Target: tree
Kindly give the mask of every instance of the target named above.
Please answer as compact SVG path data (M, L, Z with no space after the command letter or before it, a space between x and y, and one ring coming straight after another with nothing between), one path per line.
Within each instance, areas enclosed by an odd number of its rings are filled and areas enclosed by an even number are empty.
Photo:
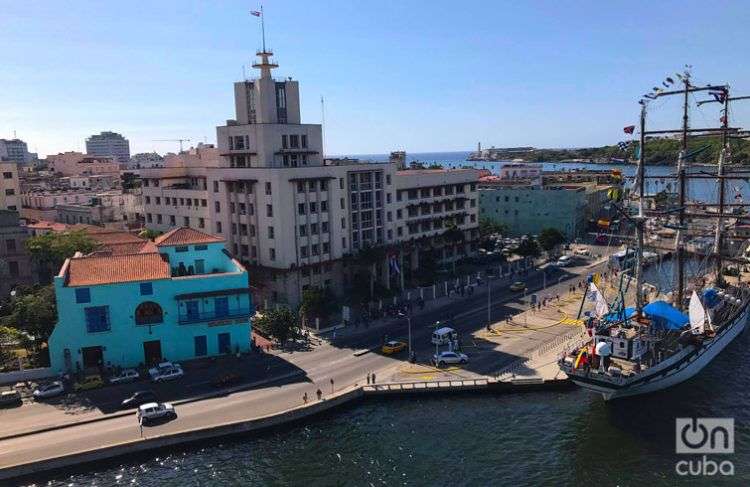
M538 240L539 245L546 251L550 251L559 245L566 241L564 234L559 230L555 228L544 228L540 233Z
M521 241L521 242L515 252L517 254L521 256L528 257L530 256L535 257L539 256L541 252L538 244L536 240L529 238Z
M2 325L22 331L34 337L34 347L38 350L42 342L46 342L51 334L57 321L56 299L53 285L48 285L29 290L25 293L16 296L9 302L10 312L0 319Z
M50 283L52 274L60 268L67 258L72 257L78 251L87 254L95 250L100 245L83 231L83 230L60 233L50 233L29 238L25 244L30 254L39 267L40 279L43 283Z
M509 228L506 224L494 221L487 218L480 218L478 226L480 236L483 240L493 234L500 234L506 236L509 232Z
M137 235L141 238L150 240L154 240L154 239L162 234L162 232L156 230L150 229L144 229Z
M280 345L284 346L289 339L295 337L299 334L299 322L297 314L286 308L278 308L280 309L267 311L260 316L254 319L253 324L260 330L269 336L277 340Z
M23 340L22 333L12 327L0 326L0 370L11 369L15 369L17 365L16 362L16 355L13 351L15 344Z
M447 229L443 234L443 237L446 242L453 246L457 245L465 240L465 236L463 231L458 228L455 224L450 224ZM452 266L454 275L456 271L456 260L455 255L452 261Z
M374 299L376 268L377 263L383 260L385 256L385 249L382 247L377 247L367 244L366 244L358 251L357 258L358 263L366 268L369 272L370 288L370 300Z
M300 314L304 316L307 320L314 320L316 318L326 319L334 310L336 305L335 297L329 287L323 288L316 287L307 289L303 291L300 309Z

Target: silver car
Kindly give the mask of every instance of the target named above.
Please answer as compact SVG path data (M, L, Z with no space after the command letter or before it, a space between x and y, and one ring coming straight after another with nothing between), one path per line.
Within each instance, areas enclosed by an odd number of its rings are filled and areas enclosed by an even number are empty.
M33 392L33 396L35 400L42 399L46 399L54 397L61 395L65 393L65 388L64 384L60 381L54 381L45 384L39 385Z

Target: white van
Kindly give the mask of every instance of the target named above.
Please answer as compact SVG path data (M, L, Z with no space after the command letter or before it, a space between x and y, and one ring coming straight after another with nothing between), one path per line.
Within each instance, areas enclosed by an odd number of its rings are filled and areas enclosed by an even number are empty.
M436 345L444 345L457 340L458 336L457 332L453 328L447 327L443 327L438 329L433 332L431 342Z

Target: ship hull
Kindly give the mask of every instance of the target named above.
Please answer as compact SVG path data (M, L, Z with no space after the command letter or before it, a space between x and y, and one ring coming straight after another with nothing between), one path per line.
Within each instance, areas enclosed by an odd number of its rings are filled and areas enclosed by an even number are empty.
M642 375L635 381L618 386L590 377L571 375L570 379L577 385L601 394L605 400L611 400L654 392L668 388L685 381L696 375L706 366L745 329L750 309L746 301L743 310L721 328L719 333L711 340L705 342L700 346L690 346Z

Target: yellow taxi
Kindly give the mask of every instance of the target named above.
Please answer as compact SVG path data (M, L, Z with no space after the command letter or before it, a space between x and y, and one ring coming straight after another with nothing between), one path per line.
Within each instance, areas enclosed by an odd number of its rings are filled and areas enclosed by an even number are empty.
M100 375L91 375L83 377L83 380L75 383L74 388L75 391L82 391L89 390L101 387L104 385L104 381L102 379Z
M512 291L522 291L526 290L526 284L520 281L517 281L510 285L509 289Z
M403 350L407 347L406 343L399 341L387 341L382 347L382 353L388 355L397 353Z

